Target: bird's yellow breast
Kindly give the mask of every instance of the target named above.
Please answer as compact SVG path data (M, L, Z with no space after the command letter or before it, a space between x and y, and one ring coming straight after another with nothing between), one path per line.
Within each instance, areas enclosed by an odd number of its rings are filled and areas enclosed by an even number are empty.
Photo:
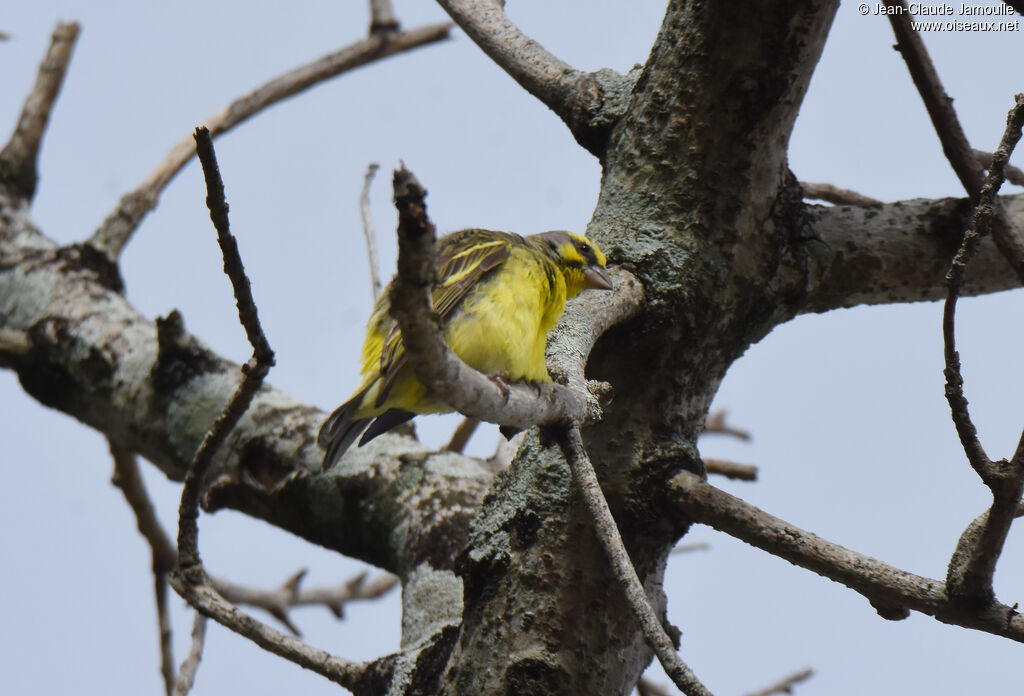
M457 355L470 366L486 374L503 373L509 380L550 381L545 362L546 333L554 326L562 312L566 298L565 280L552 262L526 250L517 248L513 250L510 258L469 293L446 327L446 340Z

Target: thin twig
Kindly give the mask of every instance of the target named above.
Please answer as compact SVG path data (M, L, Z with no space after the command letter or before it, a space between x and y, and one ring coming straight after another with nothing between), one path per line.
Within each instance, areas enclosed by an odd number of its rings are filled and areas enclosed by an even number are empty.
M371 21L369 30L371 35L375 35L379 33L390 33L398 30L400 25L394 13L390 0L370 0Z
M689 543L679 544L672 549L670 553L673 555L710 550L710 544L703 542L695 542L693 543Z
M448 38L451 28L449 23L425 26L407 31L375 36L362 40L274 78L250 93L237 99L204 121L212 136L217 137L273 105L335 76L370 63ZM116 260L134 232L147 214L156 207L160 194L173 178L191 159L195 147L191 134L175 145L165 158L135 190L124 195L116 208L93 234L88 243L105 252L110 259Z
M177 565L177 550L158 519L153 505L143 482L135 454L109 441L109 445L115 468L113 483L121 489L135 516L138 529L146 540L151 550L155 601L157 612L162 675L166 693L170 696L175 685L175 669L173 653L173 636L168 607L168 575Z
M667 674L681 691L690 696L710 696L710 692L679 656L663 625L651 605L624 546L621 536L612 516L583 443L577 426L572 425L559 429L559 444L570 467L576 488L580 491L591 518L597 536L607 556L616 579L624 591L627 602L639 623L646 642L655 653Z
M714 474L723 476L730 479L748 481L756 481L758 477L758 469L755 465L744 464L727 460L712 458L703 458L707 474Z
M886 6L897 9L888 16L897 40L897 47L904 59L941 142L944 153L972 201L977 203L985 180L983 169L967 139L952 104L953 100L946 93L920 36L911 24L911 14L905 0L885 0ZM1020 279L1024 283L1024 240L1000 204L994 215L993 238L1000 251L1013 268Z
M480 420L476 418L466 417L462 421L453 434L449 442L444 448L447 451L459 453L463 452L467 443L480 424Z
M726 419L727 413L725 409L721 409L708 415L706 419L703 434L722 434L732 436L744 441L750 441L752 437L749 431L731 426L726 423Z
M814 673L813 669L807 668L782 679L775 683L757 691L748 693L746 696L773 696L777 694L792 694L794 685L807 680L812 677Z
M637 682L636 689L639 696L670 696L668 690L662 686L642 676Z
M1003 169L1013 148L1021 136L1021 122L1024 117L1024 96L1018 94L1015 106L1010 112L1005 133L995 154L969 228L947 274L947 295L943 312L943 328L946 392L956 429L971 465L990 488L998 484L998 475L977 436L977 431L970 418L967 401L963 392L963 381L955 338L955 312L967 265L975 252L979 241L991 231L996 207L1001 205L996 198L1003 179Z
M269 590L236 584L220 578L210 578L212 587L232 604L254 606L268 612L296 636L301 636L301 632L291 620L289 611L292 607L318 605L328 608L336 617L342 618L345 604L353 601L378 599L397 585L398 577L386 572L366 583L366 572L361 573L340 585L306 589L301 585L307 571L303 570L289 578L277 588Z
M1005 169L1005 179L1010 183L1019 186L1024 186L1024 171L1014 165L1006 164ZM981 165L983 169L988 170L992 165L993 154L977 149L972 150L977 162Z
M948 624L963 626L1024 642L1024 617L1013 607L994 602L982 607L968 606L949 597L942 581L912 574L830 542L765 512L750 504L717 488L689 472L679 472L668 483L668 495L677 502L674 512L691 521L707 525L785 560L849 587L868 599L884 618L906 618L908 610L921 612Z
M54 105L65 77L79 31L78 23L58 23L53 32L47 53L40 65L35 83L24 103L19 119L12 136L0 152L0 184L11 196L30 202L34 195L38 178L37 162L41 144Z
M205 641L207 621L207 617L197 611L195 617L191 636L192 640L190 652L180 666L173 690L173 696L186 696L193 686L203 652Z
M846 205L869 206L882 205L883 202L851 190L840 188L828 183L800 182L805 198L825 201L837 205Z
M372 295L374 302L379 298L382 287L380 275L380 267L376 236L370 208L369 192L371 184L379 167L378 163L370 163L364 178L364 182L360 198L360 211L368 258Z
M224 267L233 285L240 318L254 351L253 356L242 368L242 380L228 404L206 434L195 455L185 478L179 510L178 553L179 573L186 574L190 569L202 566L198 549L198 511L202 480L215 452L244 413L274 361L274 356L258 322L258 315L237 249L237 245L228 228L227 205L209 131L201 127L196 129L195 136L197 150L207 182L207 204L218 235L218 239L224 258Z
M274 356L260 326L241 261L227 225L227 206L209 131L204 128L196 128L196 144L207 185L207 201L224 257L224 267L232 283L239 309L239 316L253 349L253 356L242 368L242 380L229 403L207 432L186 473L179 509L178 553L179 568L171 577L171 585L198 611L272 652L348 688L352 688L365 671L365 664L337 658L257 621L231 605L213 588L201 562L198 543L198 524L199 502L204 476L215 452L244 413L273 362Z
M898 43L896 48L902 56L934 126L948 161L970 197L976 201L983 184L982 168L977 162L952 104L953 100L945 91L921 37L912 26L912 16L905 0L885 0L885 5L894 10L888 16Z
M156 511L143 482L135 454L110 441L109 445L115 467L114 484L121 489L135 516L138 529L150 546L153 557L154 572L169 573L177 567L177 551L173 542L164 529L157 516Z

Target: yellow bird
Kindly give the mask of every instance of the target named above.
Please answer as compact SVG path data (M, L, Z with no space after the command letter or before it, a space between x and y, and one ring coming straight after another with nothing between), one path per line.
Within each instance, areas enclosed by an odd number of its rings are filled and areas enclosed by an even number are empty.
M599 248L584 237L564 231L554 231L528 236L478 229L467 229L445 236L437 242L437 281L431 292L433 308L441 318L447 343L464 362L478 371L510 381L551 382L545 360L546 336L561 316L567 298L574 297L585 288L612 289L611 279L605 268L606 258ZM325 470L334 465L362 432L361 445L418 414L450 412L451 407L430 397L407 362L400 330L389 314L388 292L382 293L369 320L362 352L362 382L351 398L332 413L319 430L318 442L326 451L323 466Z

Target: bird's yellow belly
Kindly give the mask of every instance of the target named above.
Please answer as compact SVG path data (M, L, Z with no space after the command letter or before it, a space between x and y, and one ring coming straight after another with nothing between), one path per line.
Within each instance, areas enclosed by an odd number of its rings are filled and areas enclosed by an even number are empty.
M460 316L450 323L446 331L446 340L458 356L470 366L486 374L504 373L510 381L520 380L549 381L544 356L546 333L541 327L541 319L544 313L538 293L502 293L496 296L492 293L476 298L470 298Z

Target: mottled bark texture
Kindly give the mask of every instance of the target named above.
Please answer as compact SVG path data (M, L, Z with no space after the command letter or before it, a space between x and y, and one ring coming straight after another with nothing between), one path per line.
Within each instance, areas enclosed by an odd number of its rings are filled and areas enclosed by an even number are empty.
M789 134L838 4L834 1L741 2L670 2L660 34L639 77L614 81L618 95L611 105L576 99L562 116L603 165L602 188L589 231L616 263L626 265L643 284L647 299L640 317L607 333L592 354L588 377L611 383L616 398L583 436L634 564L657 610L666 604L661 585L667 552L687 527L668 483L684 469L700 472L694 442L722 376L736 358L774 327L801 313L862 304L936 299L943 294L943 278L970 212L965 201L953 200L823 208L806 206L785 159ZM403 579L403 652L378 659L362 676L357 694L628 694L652 656L610 573L559 451L533 431L512 466L495 477L482 463L451 453L430 453L409 436L388 434L348 453L330 473L320 473L316 434L324 414L265 385L215 459L204 496L207 509L234 508L329 548L395 572ZM0 181L0 365L15 371L28 394L100 431L120 448L141 453L175 481L181 479L199 441L238 383L238 369L188 333L176 313L153 324L125 300L118 267L89 244L59 247L32 224L29 197L13 182ZM983 293L1018 286L1016 277L987 240L969 270L966 292ZM1010 216L1024 224L1024 204L1010 199Z

